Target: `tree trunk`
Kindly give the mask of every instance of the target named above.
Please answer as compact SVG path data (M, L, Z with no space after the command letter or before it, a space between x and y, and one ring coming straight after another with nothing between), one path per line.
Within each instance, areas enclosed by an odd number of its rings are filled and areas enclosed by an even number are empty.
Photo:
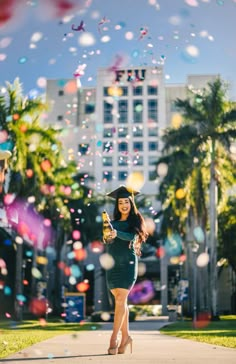
M217 280L217 183L215 173L215 161L213 157L212 159L210 169L210 196L209 211L210 217L209 215L210 227L209 243L210 253L210 284L211 298L210 296L211 304L211 310L212 320L218 319L217 294L217 285L218 287Z

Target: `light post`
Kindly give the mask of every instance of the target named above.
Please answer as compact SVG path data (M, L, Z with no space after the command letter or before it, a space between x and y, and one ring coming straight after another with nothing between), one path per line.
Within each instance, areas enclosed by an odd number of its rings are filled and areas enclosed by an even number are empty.
M196 262L197 258L197 254L199 247L199 243L198 245L195 241L192 245L193 261L193 325L194 329L196 327L197 315L197 264Z

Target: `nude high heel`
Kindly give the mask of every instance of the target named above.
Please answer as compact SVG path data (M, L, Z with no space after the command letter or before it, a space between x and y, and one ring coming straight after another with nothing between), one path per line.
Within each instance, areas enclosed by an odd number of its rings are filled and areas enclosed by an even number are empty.
M124 345L119 347L118 350L118 354L124 354L129 344L130 346L130 353L132 353L132 347L133 339L129 336Z
M113 347L109 347L108 350L108 355L116 355L118 351L118 341L116 341L116 345Z

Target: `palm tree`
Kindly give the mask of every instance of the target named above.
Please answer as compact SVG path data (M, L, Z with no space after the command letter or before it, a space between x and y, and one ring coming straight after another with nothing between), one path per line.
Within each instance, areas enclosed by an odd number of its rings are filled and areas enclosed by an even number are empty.
M71 230L71 221L68 203L70 199L81 197L80 193L81 187L77 184L74 189L74 181L73 177L76 173L76 166L74 162L69 163L65 163L63 158L62 147L58 137L58 132L49 127L43 129L39 124L41 114L47 109L47 105L40 99L28 99L23 96L21 84L17 78L12 85L7 83L7 90L5 95L0 96L0 123L1 133L5 138L0 145L0 149L6 149L11 150L12 156L9 163L11 176L10 177L8 192L14 197L16 202L20 197L22 210L30 210L36 216L43 216L51 221L52 226L58 234L54 234L54 241L55 247L59 250L64 241L62 239L66 232ZM21 272L22 249L18 248L17 266ZM20 293L22 282L20 274L19 276L16 290ZM48 241L48 236L44 238Z
M172 189L179 187L178 183L185 189L186 195L185 199L187 211L191 205L192 209L195 213L195 218L197 216L205 221L207 216L207 221L209 229L209 239L208 244L210 255L210 277L211 299L211 309L212 319L217 318L217 214L225 192L229 186L235 182L235 176L232 172L235 167L235 163L231 156L230 147L236 136L235 122L236 120L236 110L233 104L226 100L226 86L219 77L200 92L190 91L189 97L185 100L176 99L176 105L184 117L184 121L179 129L167 129L163 138L164 144L164 151L167 155L165 158L172 160L172 166L163 182L164 184L170 177ZM182 158L178 161L178 165L173 162L182 152ZM166 185L166 196L170 197L170 187ZM206 216L206 208L208 202L210 215ZM208 185L208 195L206 192L206 185ZM188 187L192 192L192 196L187 188ZM172 191L173 200L176 199ZM181 180L175 177L180 177L182 173ZM183 163L182 168L178 166Z

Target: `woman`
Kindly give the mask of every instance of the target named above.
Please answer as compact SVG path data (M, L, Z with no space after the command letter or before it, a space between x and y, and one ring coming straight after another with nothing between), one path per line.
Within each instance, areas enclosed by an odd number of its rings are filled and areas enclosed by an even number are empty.
M113 229L107 242L107 252L114 258L114 266L110 269L106 271L107 281L108 287L114 297L115 302L115 306L113 330L110 340L110 345L108 349L108 354L112 355L125 353L128 344L132 353L132 339L129 333L129 313L127 301L129 293L133 286L137 278L138 258L141 254L141 244L146 241L148 235L145 229L144 219L141 214L137 209L134 202L133 196L139 192L129 192L125 186L121 186L116 190L106 195L116 200L114 211L114 219L112 222ZM120 345L118 343L118 335L121 330L122 335Z

